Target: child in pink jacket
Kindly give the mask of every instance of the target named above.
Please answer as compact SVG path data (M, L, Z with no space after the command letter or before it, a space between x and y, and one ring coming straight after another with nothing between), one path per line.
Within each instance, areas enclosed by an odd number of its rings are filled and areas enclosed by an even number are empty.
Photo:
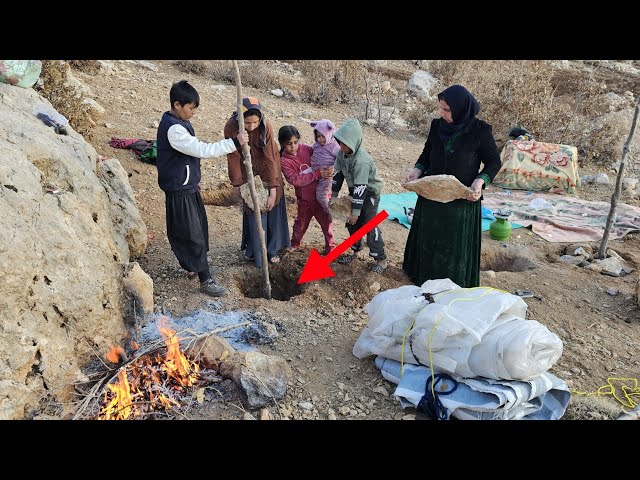
M333 137L336 127L330 120L322 119L323 120L309 122L314 129L315 144L314 142L310 166L314 172L322 168L328 168L333 167L338 152L341 148ZM329 201L331 197L332 178L320 178L316 191L316 197L318 202L327 213L330 213L329 206Z
M335 248L335 240L333 232L333 225L330 216L319 202L316 194L319 181L323 179L331 181L333 172L332 167L326 168L322 167L314 171L310 166L313 149L309 145L298 143L301 135L295 126L287 125L280 128L278 138L281 148L281 168L286 180L295 187L295 191L297 202L297 214L294 224L290 251L299 248L303 236L307 230L312 218L315 217L320 225L325 238L325 246L324 251L325 255Z

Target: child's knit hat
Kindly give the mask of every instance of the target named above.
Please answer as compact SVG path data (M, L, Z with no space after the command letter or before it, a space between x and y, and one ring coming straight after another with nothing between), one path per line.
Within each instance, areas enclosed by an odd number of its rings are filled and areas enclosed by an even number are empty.
M334 133L336 129L336 127L330 120L326 119L322 119L317 121L311 121L309 125L326 138L326 143L331 142Z

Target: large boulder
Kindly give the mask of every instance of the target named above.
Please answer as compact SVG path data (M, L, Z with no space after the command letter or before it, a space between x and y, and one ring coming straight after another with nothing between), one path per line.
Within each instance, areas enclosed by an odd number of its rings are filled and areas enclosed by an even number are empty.
M33 114L37 106L49 103L34 91L0 84L0 237L0 412L0 419L26 419L38 412L39 402L52 400L62 405L78 398L73 395L73 382L87 377L80 369L98 356L103 356L111 345L121 344L127 332L123 311L126 305L123 283L123 276L132 257L142 254L146 248L147 231L135 204L126 173L117 161L101 162L94 148L69 126L67 135L58 134Z

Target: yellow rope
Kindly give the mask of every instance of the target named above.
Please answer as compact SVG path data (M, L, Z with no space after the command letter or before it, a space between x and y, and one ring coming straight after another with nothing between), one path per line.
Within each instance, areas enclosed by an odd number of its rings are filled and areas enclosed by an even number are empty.
M625 407L633 408L639 404L631 397L637 397L640 401L640 389L637 378L621 378L611 377L607 379L607 384L600 387L594 392L583 392L570 390L571 394L588 396L597 395L610 395ZM457 301L463 300L467 301L476 300L482 297L492 291L496 291L504 293L511 293L504 290L491 287L472 287L450 290L441 292L433 296L435 298L452 292L480 289L485 289L485 291L481 296L470 298L457 298L453 300L446 306L450 306ZM428 342L429 356L429 367L431 371L431 392L434 399L435 393L434 389L435 381L435 377L433 369L433 355L431 345L433 336L438 325L444 316L442 316L434 325L431 331ZM402 377L404 370L404 353L406 337L413 327L417 318L417 314L403 336L401 348L401 366L400 377ZM624 397L620 399L617 393L616 388L611 381L631 382L634 386L622 385L621 387Z
M570 390L570 393L577 395L591 396L594 395L611 395L620 403L625 407L634 408L638 403L631 398L636 397L640 400L640 389L638 386L638 378L625 378L609 377L607 380L607 384L600 387L594 392L583 392ZM615 385L611 381L630 382L633 384L633 388L622 384L621 389L624 395L623 399L618 397Z

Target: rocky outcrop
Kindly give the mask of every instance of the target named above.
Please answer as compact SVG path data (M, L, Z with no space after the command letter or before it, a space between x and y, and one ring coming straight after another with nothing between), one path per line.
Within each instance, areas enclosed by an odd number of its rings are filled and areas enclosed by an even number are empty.
M81 370L88 362L104 355L111 345L121 344L126 328L123 312L127 299L136 295L125 296L123 277L132 257L142 254L146 248L147 231L136 206L126 173L116 160L100 161L96 152L82 137L68 126L68 135L58 134L34 115L36 106L49 103L31 89L22 89L0 83L0 241L0 419L28 418L37 411L39 401L52 399L61 403L73 401L73 382L86 377Z

